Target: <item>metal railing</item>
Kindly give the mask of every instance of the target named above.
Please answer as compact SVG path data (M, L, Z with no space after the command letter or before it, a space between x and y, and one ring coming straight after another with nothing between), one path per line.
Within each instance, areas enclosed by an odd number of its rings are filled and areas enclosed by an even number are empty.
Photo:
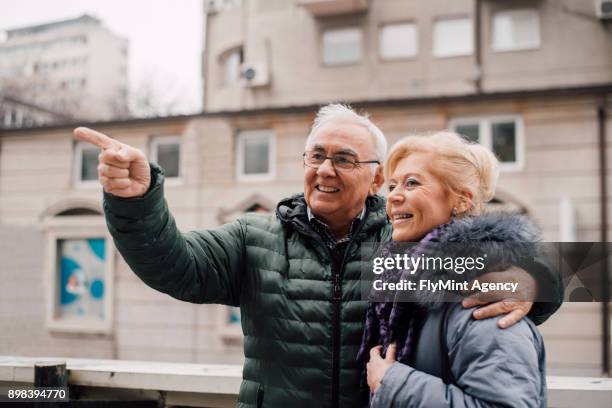
M50 362L62 360L66 365L71 398L80 400L115 401L128 401L151 402L151 406L231 407L236 406L237 396L241 381L242 367L237 365L193 364L116 360L0 356L0 395L7 396L7 390L28 387L34 383L35 367L36 363L44 363L47 367ZM549 395L549 406L556 408L575 407L608 408L612 407L612 379L608 378L547 376Z

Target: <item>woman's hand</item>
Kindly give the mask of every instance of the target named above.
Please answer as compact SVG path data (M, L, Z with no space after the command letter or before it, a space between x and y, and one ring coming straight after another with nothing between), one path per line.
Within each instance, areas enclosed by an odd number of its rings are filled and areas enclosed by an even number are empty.
M377 346L371 349L370 354L370 359L367 365L367 382L371 392L375 392L380 385L382 379L387 371L393 364L396 360L396 344L391 344L387 350L386 357L383 359L381 355L382 346Z
M534 278L527 272L523 269L513 266L507 270L502 272L494 272L488 273L478 278L479 282L486 282L493 283L497 282L504 283L509 282L518 284L516 293L499 291L479 292L463 300L463 308L470 308L482 305L488 305L477 309L473 313L473 317L478 320L489 318L504 314L508 314L498 321L498 327L503 329L514 325L527 315L531 309L537 293L537 284Z

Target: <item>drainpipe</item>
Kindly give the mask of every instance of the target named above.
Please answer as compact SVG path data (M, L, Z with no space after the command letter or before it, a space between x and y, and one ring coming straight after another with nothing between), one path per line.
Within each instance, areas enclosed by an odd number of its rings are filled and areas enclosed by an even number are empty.
M475 64L476 72L474 80L475 91L476 95L482 93L482 79L483 75L482 60L482 49L481 45L482 29L482 20L481 15L482 5L481 0L475 0L474 17L474 48Z
M209 14L205 9L204 11L203 26L203 37L204 35L203 44L202 67L202 81L203 85L202 106L202 112L207 110L208 97L207 96L209 89L209 67L210 59L209 55L210 51L209 46L210 45L209 36L210 19Z
M600 234L602 245L607 245L608 238L607 235L608 219L607 214L607 162L606 123L607 119L606 106L606 99L607 95L603 94L597 108L598 128L598 135L600 171L600 209L601 229ZM610 296L609 291L609 262L606 250L602 248L603 256L601 279L602 291L602 300L601 304L602 310L602 370L604 375L610 375L610 317L609 300Z

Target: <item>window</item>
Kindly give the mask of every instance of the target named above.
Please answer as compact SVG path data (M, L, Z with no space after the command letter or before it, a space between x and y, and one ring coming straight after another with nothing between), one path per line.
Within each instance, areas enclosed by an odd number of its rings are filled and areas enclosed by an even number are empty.
M107 333L111 331L112 325L113 272L114 252L111 242L105 229L104 220L101 214L93 215L74 212L78 215L55 216L46 218L43 223L47 242L45 261L45 267L49 283L46 295L47 311L47 327L52 330L78 332L98 332Z
M76 144L75 155L75 170L74 179L76 184L85 185L98 185L97 180L97 176L98 156L100 152L100 149L84 142L79 142Z
M495 13L493 17L493 40L492 44L493 50L501 52L506 51L534 49L540 47L540 33L539 18L537 10L533 9L517 10L503 11Z
M516 170L521 169L524 161L523 142L523 132L522 121L519 117L513 116L495 116L497 117L474 118L462 118L451 120L450 128L470 141L477 142L491 149L498 159L503 170Z
M362 59L362 34L360 28L347 28L341 29L328 30L323 33L323 62L327 65L337 65L357 63Z
M449 19L438 20L434 22L433 35L433 55L436 57L450 57L471 55L473 51L473 28L471 18L455 18Z
M166 178L180 178L180 136L173 136L171 137L158 137L153 139L151 145L151 159L158 164L165 170Z
M270 130L258 130L254 131L244 131L238 135L237 146L238 146L237 155L237 170L238 178L243 181L254 180L269 180L273 178L274 174L274 159L275 155L274 151L273 136Z
M400 23L396 24L388 24L381 27L379 35L379 44L380 56L384 59L390 60L408 58L416 55L418 48L418 39L416 25L412 23Z
M227 52L221 57L221 61L223 74L222 79L222 85L226 87L232 86L238 84L240 80L241 76L241 66L244 61L243 52L242 46Z

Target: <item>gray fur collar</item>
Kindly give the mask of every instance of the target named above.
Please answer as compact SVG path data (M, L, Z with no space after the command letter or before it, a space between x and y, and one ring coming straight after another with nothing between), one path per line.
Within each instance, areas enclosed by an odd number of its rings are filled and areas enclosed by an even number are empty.
M408 298L426 308L431 309L439 307L444 301L457 300L456 292L451 291L452 296L446 291L433 291L429 288L419 289L421 279L432 282L470 282L486 273L503 271L514 265L527 269L538 253L536 242L541 240L540 235L534 224L524 216L495 213L478 216L458 218L434 230L415 247L407 251L398 243L392 243L388 248L387 254L410 252L412 257L422 256L446 258L475 257L486 255L483 268L479 270L475 268L457 274L457 268L441 267L418 268L413 274L405 270L394 276L417 282L417 290L409 292ZM406 292L395 292L403 294L401 299L396 296L395 301L405 301ZM393 247L402 249L393 253Z

